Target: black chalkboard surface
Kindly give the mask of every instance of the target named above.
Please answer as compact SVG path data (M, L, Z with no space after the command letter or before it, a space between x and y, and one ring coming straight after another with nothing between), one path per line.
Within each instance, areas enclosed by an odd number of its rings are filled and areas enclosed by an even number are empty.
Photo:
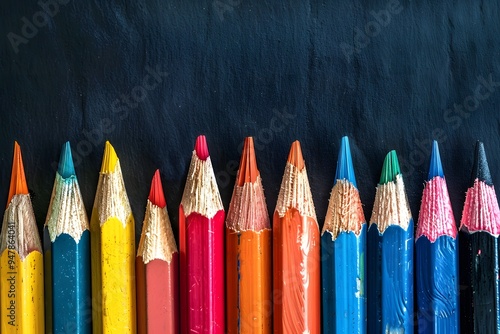
M254 136L258 163L261 171L269 210L273 212L289 147L295 138L301 141L319 220L323 221L334 176L341 135L350 136L355 169L366 216L369 219L384 156L391 148L398 151L413 215L417 216L433 138L438 140L455 215L458 222L471 172L474 142L484 140L494 183L500 184L499 128L500 78L500 4L496 1L415 1L393 0L367 1L247 1L243 0L177 1L84 1L62 0L21 1L9 0L0 2L0 125L1 129L0 146L0 203L6 203L14 139L21 143L27 178L39 226L43 226L54 179L55 168L63 142L69 140L73 146L76 169L87 209L91 212L105 140L109 139L119 155L139 235L151 179L156 168L160 168L175 233L179 204L196 135L205 133L225 207L229 204L244 136Z

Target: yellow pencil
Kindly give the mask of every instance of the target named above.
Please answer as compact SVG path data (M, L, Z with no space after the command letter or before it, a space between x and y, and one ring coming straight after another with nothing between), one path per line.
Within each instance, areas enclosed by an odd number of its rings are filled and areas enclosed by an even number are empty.
M20 148L16 141L14 148L14 157L8 203L4 216L0 241L0 309L1 334L20 333L44 333L44 294L43 271L43 259L41 243L25 177Z
M109 142L106 142L102 165L90 223L91 239L91 253L93 316L93 334L110 333L116 333L123 334L136 332L135 277L135 237L134 220L126 192L119 161L114 149Z

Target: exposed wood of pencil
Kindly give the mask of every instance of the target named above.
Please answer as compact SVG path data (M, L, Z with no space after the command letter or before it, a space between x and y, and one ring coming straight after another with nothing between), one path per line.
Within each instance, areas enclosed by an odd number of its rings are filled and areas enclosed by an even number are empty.
M74 169L69 141L63 147L44 229L45 268L47 284L51 285L46 292L46 299L50 299L49 305L50 309L50 318L47 318L47 332L58 334L66 333L70 327L78 333L91 333L91 304L89 297L91 293L90 270L90 238L89 225L82 197Z
M0 236L0 301L1 333L44 333L44 284L42 247L31 202L25 177L20 148L16 141L14 148L14 155L10 188L7 208L4 214L2 229Z
M319 230L304 162L299 142L295 141L292 145L285 169L277 204L273 219L273 276L274 333L320 333L320 303Z
M93 334L108 333L136 333L135 274L135 235L134 220L126 192L119 160L111 144L106 142L105 150L90 224L91 236L92 293L93 305Z
M392 150L385 158L380 181L376 190L375 201L367 237L367 292L368 304L367 313L368 317L367 328L367 333L379 333L383 332L396 333L402 332L410 334L413 330L413 250L414 246L413 227L413 222L397 157L396 152Z
M228 212L226 223L226 260L227 312L228 333L271 333L272 327L271 263L272 259L271 236L270 222L265 200L260 174L257 167L252 137L247 137L245 141L236 183Z
M437 142L434 140L428 178L424 188L418 221L415 246L416 259L415 263L417 288L416 294L417 298L419 333L457 333L460 327L459 312L458 259L457 229L447 188Z
M146 211L136 259L137 285L138 329L138 334L155 333L178 333L179 329L178 292L178 253L168 214L160 177L158 169L152 180L151 189L147 203Z
M181 330L183 334L200 332L209 333L225 333L225 313L224 304L225 300L224 283L224 219L225 215L208 151L205 136L199 136L196 142L179 211L180 304Z
M337 164L336 179L332 190L321 237L322 265L322 330L326 333L366 333L366 283L365 279L366 247L366 223L357 186L347 137L343 137Z
M467 191L461 220L459 241L460 247L460 301L461 333L497 333L500 329L500 303L499 258L500 211L485 152L483 142L476 143L475 158L470 187Z

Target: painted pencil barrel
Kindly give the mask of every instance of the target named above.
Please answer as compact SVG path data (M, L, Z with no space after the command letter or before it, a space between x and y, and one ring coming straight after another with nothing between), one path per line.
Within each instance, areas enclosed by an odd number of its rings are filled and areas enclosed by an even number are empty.
M399 226L393 225L386 228L384 232L380 234L376 224L371 224L368 231L367 252L367 279L370 281L368 285L368 314L367 333L399 333L412 334L414 329L413 316L413 249L414 245L413 236L413 220L411 219L406 230Z
M274 333L312 333L320 333L320 283L321 277L319 263L320 254L319 241L319 229L316 221L309 217L302 217L296 209L289 209L281 219L278 213L274 213L273 238L273 248L274 284L273 288L274 302Z
M91 325L90 276L90 233L87 229L82 235L78 243L70 236L66 234L60 234L52 245L52 256L53 304L54 315L53 320L53 329L54 333L91 333Z
M1 295L0 301L1 333L6 334L23 333L27 334L38 333L44 333L44 298L43 263L43 255L38 251L32 251L22 260L16 250L5 249L0 256L0 276L2 280L0 287Z
M324 333L366 333L366 287L365 272L366 254L365 250L366 244L366 225L364 223L359 236L352 232L341 232L334 241L330 233L323 233L321 238L322 268L322 320Z
M180 219L180 229L185 229L186 241L184 254L181 240L181 262L184 255L185 267L184 273L181 277L181 289L184 293L181 299L181 319L182 333L225 333L225 314L224 305L225 301L224 282L224 211L218 211L213 218L207 218L197 213L192 213L188 216Z
M99 222L91 222L91 240L92 254L93 296L94 301L93 314L93 333L135 333L136 329L135 312L135 270L134 266L135 252L135 235L133 217L129 216L125 224L116 218L109 218L99 229ZM95 212L92 213L92 218L100 216Z
M231 229L226 229L226 250L233 250L226 253L227 271L227 313L228 333L272 333L272 310L271 275L272 271L271 264L272 257L271 238L271 230L266 229L259 232L251 231L237 232Z
M424 236L420 236L416 242L416 291L418 310L418 333L459 333L459 297L458 274L458 249L457 240L449 236L439 236L434 243Z
M144 297L137 299L137 304L138 314L142 313L138 318L138 333L179 333L179 325L178 294L173 292L177 290L179 282L176 268L178 267L178 253L174 253L170 262L156 259L144 264L142 257L138 256L136 259L137 281L137 294Z
M493 236L487 232L478 232L470 233L460 232L459 236L460 250L460 284L461 290L460 313L462 318L461 325L461 333L500 333L500 317L499 308L500 285L499 276L500 270L498 260L500 252L498 238Z

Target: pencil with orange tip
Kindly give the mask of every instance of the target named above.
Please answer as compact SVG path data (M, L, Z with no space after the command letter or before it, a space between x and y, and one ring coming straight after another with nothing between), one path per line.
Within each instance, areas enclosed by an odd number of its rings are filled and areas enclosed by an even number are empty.
M91 243L92 296L93 302L93 334L110 333L136 333L135 279L135 235L134 220L125 188L119 160L114 149L108 141L106 144L90 223Z
M155 333L178 333L179 328L178 311L178 251L168 215L164 194L161 182L159 169L154 174L148 199L136 260L137 284L138 334Z
M292 145L288 158L273 219L273 257L274 333L320 333L320 269L319 264L320 254L319 241L320 243L319 229L304 161L299 141L295 141Z
M25 176L20 147L16 141L14 148L14 155L11 180L7 208L5 212L0 237L0 277L1 281L0 290L0 301L1 333L44 333L44 274L42 248Z
M181 333L225 333L224 286L224 222L225 214L208 150L205 136L199 136L196 142L179 211L179 247L180 269L180 301Z
M226 221L226 259L227 311L228 333L271 333L272 327L271 260L272 262L271 231L270 222L265 200L260 173L257 167L252 136L245 139L238 173Z

